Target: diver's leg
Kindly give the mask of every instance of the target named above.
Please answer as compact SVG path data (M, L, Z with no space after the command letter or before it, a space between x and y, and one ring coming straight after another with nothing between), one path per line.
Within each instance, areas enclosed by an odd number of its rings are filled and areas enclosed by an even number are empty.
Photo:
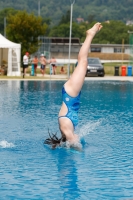
M65 84L65 89L69 95L73 96L73 97L77 96L81 89L84 82L84 80L87 68L87 64L88 53L92 40L95 35L102 27L101 23L96 23L92 28L87 31L86 32L86 38L79 52L78 57L78 64L70 78Z

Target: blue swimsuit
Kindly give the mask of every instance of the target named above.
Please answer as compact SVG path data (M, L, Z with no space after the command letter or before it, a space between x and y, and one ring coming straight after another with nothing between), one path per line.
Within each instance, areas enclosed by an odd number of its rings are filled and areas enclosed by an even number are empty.
M68 110L67 114L63 116L59 116L59 118L64 117L66 117L69 118L72 122L75 129L75 126L77 126L78 122L78 113L80 100L80 96L81 92L79 93L77 97L72 97L67 94L64 87L62 89L62 95L63 101L66 105Z

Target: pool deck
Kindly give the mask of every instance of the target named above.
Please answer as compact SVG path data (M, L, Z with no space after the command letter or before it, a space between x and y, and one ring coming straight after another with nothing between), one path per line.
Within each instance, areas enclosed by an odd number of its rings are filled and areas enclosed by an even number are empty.
M0 81L3 80L1 81L6 80L19 80L28 81L26 80L35 81L43 81L52 80L50 81L55 80L66 80L68 79L67 75L45 75L44 77L37 75L39 76L31 76L27 75L25 78L19 77L0 77ZM109 76L107 75L103 77L85 77L85 80L88 81L96 81L103 80L101 81L105 80L118 81L133 81L133 76Z
M103 77L87 77L84 79L88 81L93 80L93 81L96 80L94 81L99 80L105 80L118 81L133 81L133 76L105 76Z

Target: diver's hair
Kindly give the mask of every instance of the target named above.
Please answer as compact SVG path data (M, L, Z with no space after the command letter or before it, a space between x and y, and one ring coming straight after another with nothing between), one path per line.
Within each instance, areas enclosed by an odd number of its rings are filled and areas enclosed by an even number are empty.
M63 137L59 138L55 135L57 135L57 133L54 134L49 132L49 131L48 129L49 138L47 138L44 142L44 144L47 144L52 146L52 149L55 149L56 147L61 145L61 142L66 142L66 137L62 136Z

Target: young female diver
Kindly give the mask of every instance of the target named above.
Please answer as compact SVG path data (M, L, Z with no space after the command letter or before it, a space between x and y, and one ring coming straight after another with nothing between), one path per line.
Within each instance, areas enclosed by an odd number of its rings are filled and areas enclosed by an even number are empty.
M59 123L59 127L61 132L62 137L59 140L55 133L51 135L49 134L50 138L46 139L43 143L51 145L53 149L57 146L59 146L64 142L68 141L69 142L69 146L72 147L77 143L79 143L79 139L78 135L74 133L75 126L78 124L78 114L81 90L81 89L83 85L87 67L88 62L87 64L88 53L91 43L92 40L95 35L102 27L101 23L98 22L90 29L86 31L86 38L79 52L78 57L78 64L70 78L64 85L62 89L62 94L63 102L60 110L58 119Z

